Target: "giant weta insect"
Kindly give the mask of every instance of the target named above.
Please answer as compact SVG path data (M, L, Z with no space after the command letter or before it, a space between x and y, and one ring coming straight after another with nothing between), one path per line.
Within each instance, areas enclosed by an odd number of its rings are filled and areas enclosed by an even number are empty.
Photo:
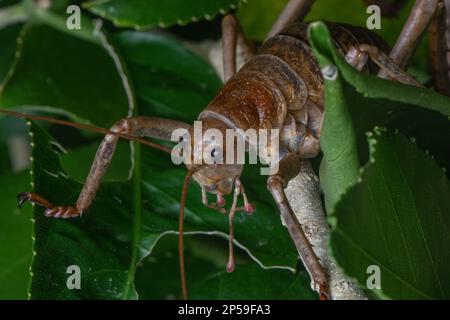
M330 298L327 276L305 234L301 224L296 219L284 192L287 183L299 173L301 158L313 158L321 151L319 142L323 116L323 75L308 45L307 34L308 24L292 22L298 19L303 19L314 1L291 0L273 28L267 40L255 55L245 39L237 21L232 14L223 18L223 43L224 67L226 84L215 98L199 116L204 131L210 128L217 129L225 134L226 129L280 129L280 150L279 171L268 178L267 186L274 199L291 237L305 266L311 277L313 287L320 295L321 300ZM120 120L109 130L43 117L35 116L4 110L0 112L18 117L51 122L99 132L107 134L98 150L89 174L75 206L56 206L35 193L25 192L18 195L20 207L27 201L45 208L45 216L57 218L68 218L79 217L89 209L110 163L119 138L133 140L170 153L170 149L140 138L151 137L171 141L171 134L176 129L193 130L191 126L178 121L148 117L137 117ZM379 70L379 75L410 85L421 85L402 70L416 45L438 9L443 10L443 2L435 1L418 1L399 41L393 51L392 59L386 55L386 48L380 39L366 29L341 24L327 23L336 47L356 69L374 73ZM202 190L202 200L205 206L224 212L224 195L234 193L233 201L229 214L229 260L226 269L231 272L234 268L233 249L233 220L236 210L243 210L250 214L254 209L248 200L240 179L243 168L242 164L203 164L200 158L200 164L187 164L188 171L183 186L180 207L179 240L180 268L183 297L188 299L183 250L183 222L187 190L191 177L198 182ZM239 42L249 60L236 74L236 48ZM206 139L194 142L214 152L225 152L216 140ZM449 48L448 43L435 36L435 47L444 52ZM217 195L217 203L208 203L207 192ZM236 209L238 195L243 195L244 208ZM441 27L434 27L434 35L445 33ZM439 76L441 83L449 80L446 74ZM441 22L449 23L440 14L437 19ZM445 0L448 12L450 0ZM427 15L422 14L425 7ZM422 32L407 32L417 30Z

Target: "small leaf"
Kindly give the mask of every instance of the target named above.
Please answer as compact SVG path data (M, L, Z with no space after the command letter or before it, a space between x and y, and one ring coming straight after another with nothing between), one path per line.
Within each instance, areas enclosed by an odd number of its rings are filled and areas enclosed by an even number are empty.
M125 1L119 0L93 0L84 3L84 7L93 13L111 21L118 27L133 27L137 29L147 29L158 26L161 27L168 27L175 24L182 25L203 19L213 19L219 12L224 13L231 9L236 7L240 0L196 0L192 1L178 0L129 0Z
M331 249L337 262L349 276L357 279L362 286L366 286L366 281L370 274L366 273L368 266L375 265L381 268L381 290L372 290L377 296L395 299L450 299L450 276L448 269L450 254L448 247L450 240L450 184L442 169L402 135L386 134L378 130L369 140L372 147L371 161L364 169L360 182L349 190L337 205L330 221L333 227L330 242Z

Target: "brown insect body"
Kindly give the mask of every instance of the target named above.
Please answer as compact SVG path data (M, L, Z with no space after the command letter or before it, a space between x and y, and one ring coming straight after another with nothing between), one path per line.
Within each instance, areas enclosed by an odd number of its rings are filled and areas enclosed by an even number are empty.
M320 69L308 44L307 35L308 23L297 23L291 25L275 36L267 40L256 55L249 60L225 85L215 98L199 116L205 128L218 128L222 130L228 128L245 130L252 129L280 129L280 157L291 152L299 153L303 158L310 158L316 156L320 150L319 142L323 111L323 80ZM335 23L328 23L334 41L338 50L344 54L351 48L363 44L373 45L385 50L384 42L370 32L361 28ZM201 169L193 176L203 187L205 179L200 176L204 173ZM228 179L239 174L233 167L233 174L223 171L224 179ZM215 177L210 180L219 181L218 172L211 169ZM376 71L370 64L366 71ZM216 165L216 169L224 165ZM204 145L209 143L205 140Z

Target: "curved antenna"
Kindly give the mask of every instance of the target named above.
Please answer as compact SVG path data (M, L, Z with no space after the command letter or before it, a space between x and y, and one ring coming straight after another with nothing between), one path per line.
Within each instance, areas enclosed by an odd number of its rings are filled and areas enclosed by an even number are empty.
M179 227L179 235L178 239L179 249L180 273L181 277L181 284L183 299L188 301L188 293L186 281L184 253L184 214L188 190L190 179L194 173L193 171L188 171L184 181L181 198L180 204Z
M0 113L1 113L18 118L24 119L28 119L38 121L43 121L59 125L85 130L91 131L104 134L113 135L118 137L124 139L137 142L151 147L158 150L171 154L171 149L167 147L149 141L141 138L139 138L126 134L115 132L99 127L62 120L56 119L49 117L32 115L3 109L0 109Z
M229 256L227 264L226 269L228 273L232 273L233 272L235 267L234 250L234 224L233 226L236 210L238 197L240 193L240 182L239 185L235 183L235 187L232 206L229 213Z

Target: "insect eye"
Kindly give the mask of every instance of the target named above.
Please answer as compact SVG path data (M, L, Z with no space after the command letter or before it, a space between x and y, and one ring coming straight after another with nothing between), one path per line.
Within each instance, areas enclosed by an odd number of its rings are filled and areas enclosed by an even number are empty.
M222 151L220 148L214 148L211 152L211 156L213 159L219 157L221 155Z

